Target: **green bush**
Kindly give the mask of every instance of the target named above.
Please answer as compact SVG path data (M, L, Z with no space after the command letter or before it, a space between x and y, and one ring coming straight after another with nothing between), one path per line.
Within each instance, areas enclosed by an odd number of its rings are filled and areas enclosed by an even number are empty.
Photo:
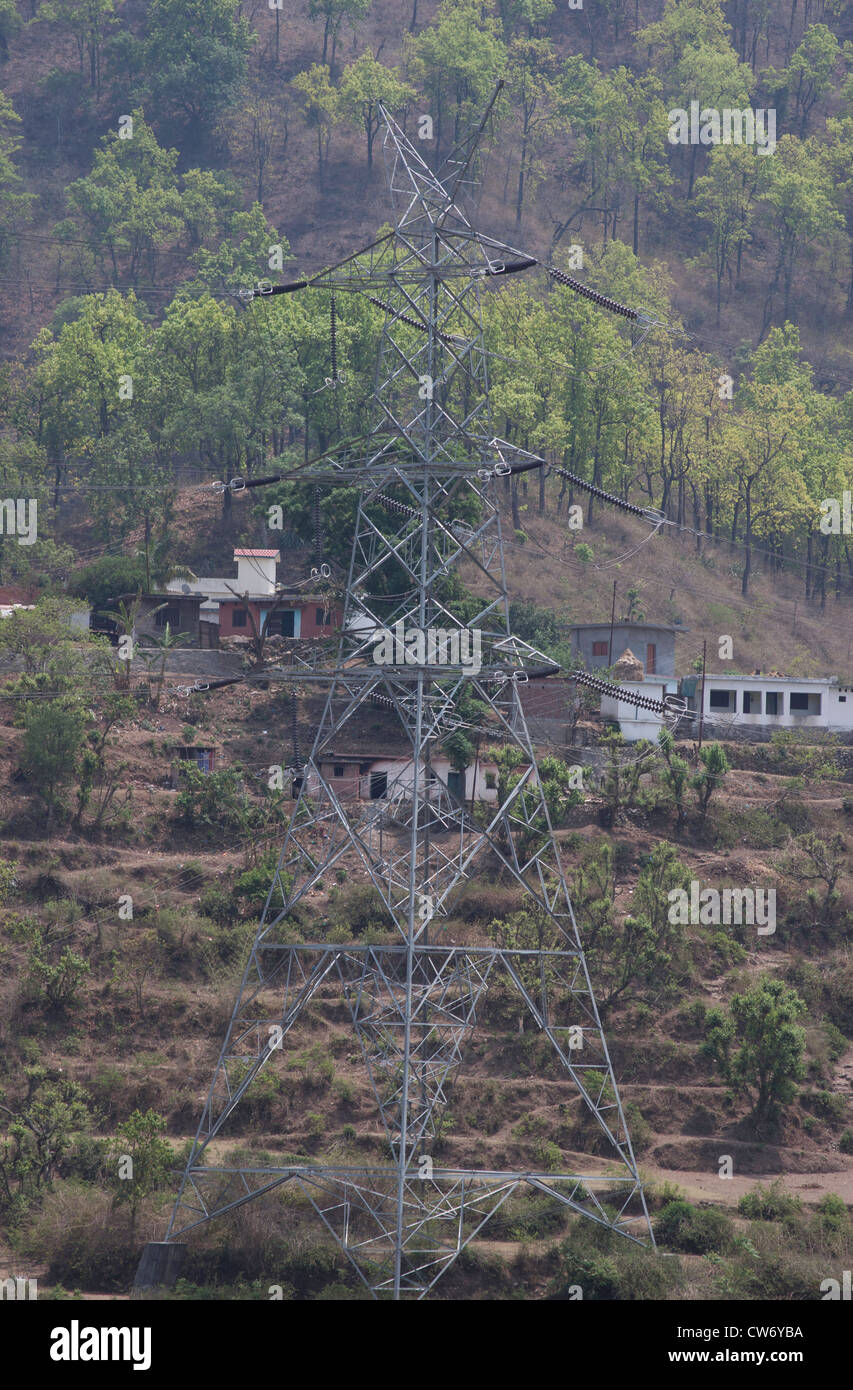
M655 1236L659 1242L684 1253L703 1254L710 1252L724 1253L731 1247L735 1231L731 1220L724 1212L711 1208L697 1209L686 1201L677 1200L667 1204L661 1212L655 1225Z
M738 1212L750 1220L771 1221L783 1221L799 1214L803 1206L801 1199L784 1192L780 1180L778 1179L766 1187L759 1184L741 1197L738 1203Z
M228 925L236 915L236 910L232 894L225 886L218 882L209 882L202 891L200 902L200 910L204 916L223 926Z
M488 1223L482 1235L487 1239L520 1241L527 1239L541 1240L557 1234L565 1229L568 1211L564 1204L557 1199L541 1195L529 1196L520 1194L510 1198Z
M74 596L86 598L96 611L105 610L111 611L117 597L144 589L146 579L144 560L122 556L105 556L99 558L75 574L69 585L69 593Z
M817 1213L821 1230L828 1235L845 1235L851 1233L851 1221L846 1205L841 1197L832 1193L826 1193L817 1205Z
M240 771L236 768L224 768L211 773L203 773L193 761L179 763L181 775L181 787L175 800L175 818L188 829L205 833L209 837L214 830L245 831L252 817L252 806L247 795Z
M605 1301L619 1299L619 1274L616 1263L608 1257L594 1253L579 1253L568 1240L562 1246L560 1252L561 1267L559 1273L549 1283L546 1296L550 1300L571 1300L577 1297L573 1290L579 1286L584 1301Z
M275 846L256 864L239 875L234 882L233 897L239 904L241 908L252 917L260 916L264 908L278 863L279 851ZM284 891L288 892L292 884L292 876L286 873L281 875ZM272 900L277 907L283 906L278 887Z
M378 893L372 884L352 884L342 892L335 909L335 926L340 927L347 927L352 936L360 936L370 928L386 934L392 926L387 910Z

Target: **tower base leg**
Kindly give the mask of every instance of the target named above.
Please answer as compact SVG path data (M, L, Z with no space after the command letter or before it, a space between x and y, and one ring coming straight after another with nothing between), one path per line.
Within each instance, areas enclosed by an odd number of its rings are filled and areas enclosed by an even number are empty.
M139 1262L131 1295L132 1299L156 1296L156 1291L174 1288L186 1255L186 1245L181 1243L167 1242L149 1242L144 1248Z

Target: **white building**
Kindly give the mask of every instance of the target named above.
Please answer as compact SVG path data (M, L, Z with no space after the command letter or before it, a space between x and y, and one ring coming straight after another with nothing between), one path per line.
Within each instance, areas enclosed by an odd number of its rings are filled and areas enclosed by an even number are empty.
M603 719L617 722L624 738L628 743L645 739L655 742L664 723L663 715L613 696L602 695L600 708ZM662 702L665 694L678 694L678 679L664 679L658 678L639 681L623 682L621 687L645 698Z
M339 800L388 800L397 796L410 797L414 779L413 759L379 753L360 752L322 755L320 771ZM442 783L452 795L461 800L497 801L497 765L487 757L481 757L462 773L455 773L446 756L439 754L430 760L436 788ZM422 789L424 768L422 762L420 768ZM317 792L309 783L308 793Z
M234 559L237 565L237 577L225 578L221 576L199 577L192 580L175 579L168 582L167 591L185 595L196 594L205 596L199 612L202 620L218 624L220 602L234 599L235 595L250 594L253 598L273 597L276 592L277 583L276 574L281 552L271 549L264 550L239 548L234 550Z
M766 675L705 675L704 719L718 727L777 729L804 729L840 733L853 732L853 686L839 686L836 678L823 677L809 678ZM701 679L691 680L689 691L683 683L689 707L698 711L702 692Z

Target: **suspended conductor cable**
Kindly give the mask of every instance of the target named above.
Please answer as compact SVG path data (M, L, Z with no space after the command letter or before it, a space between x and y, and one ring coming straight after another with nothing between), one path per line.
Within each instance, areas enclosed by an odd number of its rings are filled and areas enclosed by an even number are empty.
M655 522L657 527L666 522L667 518L662 512L652 508L642 508L602 489L573 473L561 467L555 466L550 470L555 474L565 478L575 486L587 492L601 501L618 508L632 515Z

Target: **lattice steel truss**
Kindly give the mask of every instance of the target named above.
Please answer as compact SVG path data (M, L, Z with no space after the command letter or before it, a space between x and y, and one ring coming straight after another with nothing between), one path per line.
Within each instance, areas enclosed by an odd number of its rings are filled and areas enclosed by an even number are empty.
M325 706L201 1119L168 1230L167 1241L284 1183L300 1188L374 1296L424 1296L489 1218L522 1184L552 1195L572 1210L634 1239L653 1241L643 1190L528 732L518 687L547 661L510 633L496 478L536 465L533 456L494 436L489 409L489 363L481 321L481 297L489 278L535 262L472 229L455 200L476 142L462 151L445 180L435 175L387 115L384 148L397 218L395 229L362 255L310 281L319 288L366 293L385 311L375 390L376 422L360 448L341 450L311 477L358 479L360 490L339 646L334 666L305 676L328 683ZM443 1169L432 1155L452 1081L476 1025L477 1003L498 976L510 982L559 1061L569 1094L580 1098L606 1141L607 1157L575 1173ZM262 1069L274 1063L310 1002L344 1001L365 1063L388 1144L387 1161L373 1166L215 1166L208 1151ZM388 944L289 944L287 918L314 886L353 853L384 902L392 928ZM473 694L489 712L484 721L518 755L519 781L484 810L463 803L433 769L435 750L454 728L458 700ZM371 700L396 713L412 759L376 800L344 800L326 772L350 718ZM455 889L471 877L500 869L518 883L538 930L535 948L450 944L443 936ZM432 629L460 638L467 630L481 633L481 664L442 661L454 648L418 650L417 633ZM464 624L453 603L452 577L463 563L480 575L481 609ZM387 665L373 660L378 629L402 633L412 642Z

